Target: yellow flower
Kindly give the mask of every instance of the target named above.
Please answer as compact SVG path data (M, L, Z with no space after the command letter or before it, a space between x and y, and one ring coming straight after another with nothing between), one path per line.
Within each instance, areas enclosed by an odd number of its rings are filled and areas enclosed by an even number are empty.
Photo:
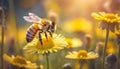
M39 39L35 38L34 38L32 42L28 43L24 48L24 50L26 53L35 54L35 53L42 54L47 54L51 53L56 52L59 50L63 49L68 45L66 41L65 42L65 37L60 34L59 35L55 34L53 34L53 37L49 36L48 36L47 40L44 36L43 34L42 39L43 45L41 45Z
M113 32L114 32L114 31L119 29L119 25L118 27L120 20L120 16L119 18L118 14L109 13L101 12L97 13L99 14L95 13L92 13L92 15L96 20L100 20L101 21L100 24L100 28L104 29L108 29Z
M66 38L66 40L68 44L66 48L70 48L81 47L82 45L82 41L80 39L76 38Z
M65 31L70 32L77 32L90 33L92 29L92 23L89 21L85 19L81 18L76 18L72 20L64 23L63 28L64 26Z
M109 23L120 22L120 17L116 14L111 13L99 12L99 14L95 13L92 13L92 15L95 19L105 21Z
M74 51L73 52L69 52L67 56L66 57L66 58L73 59L94 59L98 57L98 54L93 52L88 52L85 50L79 50L78 52Z
M21 56L16 56L12 55L11 57L6 54L3 55L4 60L5 60L11 64L19 67L24 67L30 69L36 69L37 67L38 66L34 63L30 63L32 62L26 60L26 59Z
M111 41L109 41L107 47L107 51L106 49L107 54L112 54L116 52L115 44Z
M38 60L43 60L43 55L38 54L34 54L24 53L26 59L31 61L32 62L38 62Z

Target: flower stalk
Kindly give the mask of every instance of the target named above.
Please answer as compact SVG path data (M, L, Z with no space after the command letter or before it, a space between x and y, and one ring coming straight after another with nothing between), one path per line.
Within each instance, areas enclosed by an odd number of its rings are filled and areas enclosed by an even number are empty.
M83 63L80 64L80 69L84 68L83 67Z
M109 25L108 23L108 28L106 30L106 37L105 44L103 52L103 64L102 62L103 66L102 64L102 69L104 69L105 65L105 59L107 46L108 42L109 32Z
M83 69L83 66L86 60L82 59L83 60L79 60L80 65L80 69Z
M47 69L51 69L49 67L49 56L50 55L46 54L46 57Z
M82 63L80 66L80 69L82 69L83 65Z
M120 65L119 67L120 63L120 44L118 42L118 59L117 66L118 68L116 69L119 69Z
M118 57L120 60L120 44L118 44Z
M1 29L2 27L1 32L2 30L1 37L1 51L0 49L1 53L1 56L3 56L4 50L4 38L5 26L5 16L3 8L2 7L0 8L2 15L2 19L1 17L2 21L2 25ZM4 66L3 57L1 57L1 69L4 69Z
M38 67L40 65L40 61L39 58L40 58L38 53L37 56L37 63ZM37 69L41 69L39 67Z

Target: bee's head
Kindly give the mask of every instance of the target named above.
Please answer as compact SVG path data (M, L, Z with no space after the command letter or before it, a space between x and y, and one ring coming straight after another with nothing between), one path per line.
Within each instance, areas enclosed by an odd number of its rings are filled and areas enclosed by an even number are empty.
M44 19L43 19L40 24L42 25L42 28L48 28L50 26L51 22L50 20Z

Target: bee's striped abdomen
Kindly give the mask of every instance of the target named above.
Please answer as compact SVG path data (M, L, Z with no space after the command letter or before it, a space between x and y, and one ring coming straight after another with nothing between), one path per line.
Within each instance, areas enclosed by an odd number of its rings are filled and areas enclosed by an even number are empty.
M38 25L36 24L32 24L34 25L31 25L28 29L26 33L26 38L27 42L31 42L35 36L37 32L39 29Z

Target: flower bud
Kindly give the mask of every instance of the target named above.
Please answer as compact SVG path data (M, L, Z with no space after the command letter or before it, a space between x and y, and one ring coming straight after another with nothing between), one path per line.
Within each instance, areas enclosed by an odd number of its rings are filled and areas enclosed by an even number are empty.
M95 50L99 55L100 56L102 56L103 51L104 47L104 43L102 42L98 42Z
M84 48L89 49L92 41L92 36L90 34L86 34L85 37L85 42L86 46L85 44L86 47Z

